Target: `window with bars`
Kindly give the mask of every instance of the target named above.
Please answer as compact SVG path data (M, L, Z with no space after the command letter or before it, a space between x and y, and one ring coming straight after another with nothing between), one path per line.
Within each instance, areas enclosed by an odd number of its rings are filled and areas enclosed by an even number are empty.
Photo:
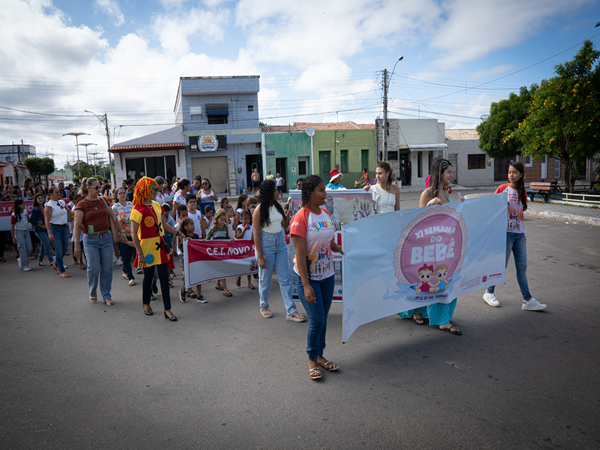
M469 154L468 157L468 170L477 169L485 169L485 161L486 155L484 154Z

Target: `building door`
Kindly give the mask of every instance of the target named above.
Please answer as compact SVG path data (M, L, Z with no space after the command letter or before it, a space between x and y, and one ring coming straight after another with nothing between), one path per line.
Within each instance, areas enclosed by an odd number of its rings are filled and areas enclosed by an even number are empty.
M276 158L276 173L279 173L281 177L283 177L285 181L283 187L283 191L287 193L287 172L286 168L287 164L287 158Z
M140 179L140 175L143 171L144 175L146 171L145 158L125 158L125 166L128 180L130 177L136 181ZM132 177L135 171L135 178Z
M544 156L541 161L541 179L543 180L547 178L547 158L548 157Z
M331 151L319 151L319 164L320 176L327 182L329 179L329 175L331 168Z
M409 167L409 151L400 151L399 161L400 175L400 179L403 186L407 186L411 184L411 173L412 167Z
M225 193L227 189L228 177L227 156L217 156L215 157L197 157L191 159L192 165L192 173L194 176L199 175L210 180L214 193Z
M252 185L251 176L255 168L261 176L260 180L261 182L264 180L264 176L262 168L262 154L255 154L253 155L246 155L246 185L247 189L250 189Z
M164 156L159 157L150 157L146 158L146 170L147 170L146 174L148 177L155 178L156 176L160 176L165 177L165 171Z

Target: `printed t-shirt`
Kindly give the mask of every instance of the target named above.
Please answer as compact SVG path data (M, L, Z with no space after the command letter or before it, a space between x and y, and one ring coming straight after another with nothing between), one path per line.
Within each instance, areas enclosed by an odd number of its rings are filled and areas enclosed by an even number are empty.
M131 222L130 218L133 207L131 202L126 202L126 205L124 206L119 203L113 204L112 208L120 222L122 227L123 227L124 233L127 237L131 237Z
M230 239L228 227L227 226L224 226L220 227L212 227L207 234L206 240L223 240L227 239L228 240Z
M105 200L100 198L94 202L84 198L77 204L76 209L82 211L84 214L82 225L84 232L88 233L89 232L97 233L103 231L110 230L110 224L108 206ZM93 230L88 228L89 226L93 227Z
M253 229L252 225L250 225L248 230L245 231L240 239L241 240L251 240L252 238ZM244 226L245 225L241 224L236 228L239 230L244 230Z
M291 228L291 234L306 238L306 248L307 270L308 278L314 280L322 280L333 276L335 272L330 244L335 235L335 229L329 213L326 209L320 208L320 214L316 214L306 207L304 207L294 215L294 219ZM297 262L295 255L294 260L294 271L299 275Z
M17 218L14 212L11 215L11 225L15 224L15 229L18 230L27 230L29 229L29 225L27 212L26 210L21 212L21 220L17 222Z
M168 257L163 239L164 232L161 219L163 213L163 209L158 203L153 201L151 205L146 204L134 207L131 214L130 220L139 224L138 233L137 233L145 260L147 266L160 265L168 262ZM139 254L137 254L135 260L135 266L138 266Z
M519 200L518 191L510 186L510 184L505 184L498 187L495 193L507 192L508 194L507 230L507 232L516 233L525 233L524 227L523 206ZM525 199L527 194L525 190Z
M200 211L198 210L197 209L195 213L191 213L188 208L188 218L192 219L194 223L194 232L199 235L202 235L201 228L202 219L202 215Z

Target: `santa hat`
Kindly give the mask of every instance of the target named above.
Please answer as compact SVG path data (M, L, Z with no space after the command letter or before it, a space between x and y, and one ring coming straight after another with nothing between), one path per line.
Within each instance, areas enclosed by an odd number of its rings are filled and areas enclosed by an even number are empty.
M330 171L330 176L331 178L330 181L331 184L336 177L340 177L340 181L343 177L343 174L339 172L340 171L336 168L335 168Z

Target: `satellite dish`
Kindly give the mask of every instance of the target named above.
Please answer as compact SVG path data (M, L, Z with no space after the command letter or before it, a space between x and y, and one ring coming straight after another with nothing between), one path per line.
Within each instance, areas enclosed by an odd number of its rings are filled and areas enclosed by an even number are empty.
M490 116L489 114L483 114L485 115L481 115L480 118L483 121L487 120Z
M313 137L315 134L315 130L311 127L307 127L305 131L305 132L309 137Z

